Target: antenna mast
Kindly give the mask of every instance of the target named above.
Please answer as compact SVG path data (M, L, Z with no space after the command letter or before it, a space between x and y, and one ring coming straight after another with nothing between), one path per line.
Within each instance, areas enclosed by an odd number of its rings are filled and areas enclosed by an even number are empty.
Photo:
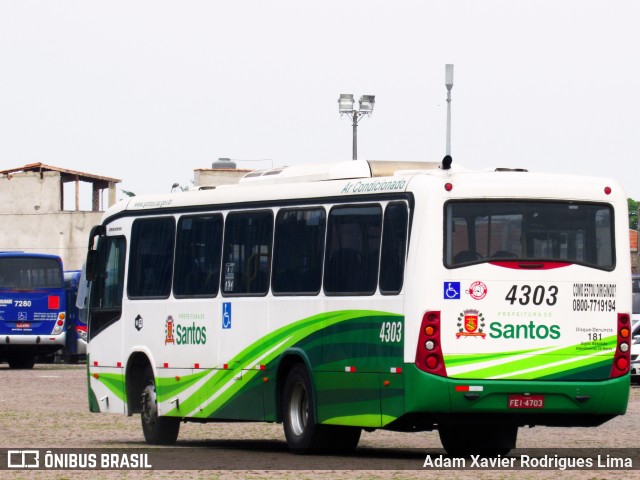
M445 85L447 89L447 115L446 138L446 155L451 156L451 90L453 86L453 72L454 64L445 64Z

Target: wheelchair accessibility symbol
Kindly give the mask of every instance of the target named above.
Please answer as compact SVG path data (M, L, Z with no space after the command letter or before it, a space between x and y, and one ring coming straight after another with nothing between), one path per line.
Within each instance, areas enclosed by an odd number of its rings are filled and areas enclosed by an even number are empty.
M443 297L445 300L452 299L461 299L461 293L460 282L444 282L444 293Z
M229 302L224 302L222 305L222 328L225 329L231 329L231 303Z

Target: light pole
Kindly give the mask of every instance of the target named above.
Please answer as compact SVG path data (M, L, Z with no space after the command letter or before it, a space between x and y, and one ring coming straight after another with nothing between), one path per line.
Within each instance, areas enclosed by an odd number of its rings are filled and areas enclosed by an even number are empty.
M338 104L340 116L347 115L352 118L353 136L353 152L352 159L357 161L357 127L358 123L365 115L370 116L372 113L375 102L375 95L363 95L360 97L358 110L354 109L354 98L353 94L341 94L338 100Z

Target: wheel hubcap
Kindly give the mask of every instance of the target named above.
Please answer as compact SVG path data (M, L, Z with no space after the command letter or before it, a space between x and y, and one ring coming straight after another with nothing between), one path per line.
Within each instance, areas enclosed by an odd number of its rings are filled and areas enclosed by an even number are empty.
M156 393L155 389L153 385L148 385L144 390L142 396L142 416L146 424L150 425L154 424L157 417L157 410Z
M297 383L293 388L291 396L291 400L289 406L289 417L293 433L298 436L302 435L305 432L308 420L308 399L306 389L301 383Z

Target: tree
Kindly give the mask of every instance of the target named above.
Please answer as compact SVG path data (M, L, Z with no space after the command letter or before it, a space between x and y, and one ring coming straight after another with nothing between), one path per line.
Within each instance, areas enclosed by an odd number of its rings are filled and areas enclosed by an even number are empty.
M629 220L629 228L634 230L638 230L638 202L632 199L633 198L628 198Z

